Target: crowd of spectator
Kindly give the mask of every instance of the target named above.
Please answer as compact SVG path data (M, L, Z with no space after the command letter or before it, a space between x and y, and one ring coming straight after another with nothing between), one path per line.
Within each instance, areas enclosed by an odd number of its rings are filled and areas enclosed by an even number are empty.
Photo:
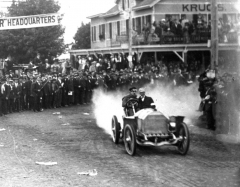
M158 83L169 84L176 86L188 85L192 83L196 80L196 75L201 66L200 61L195 60L187 64L180 61L167 61L163 58L159 61L155 62L152 57L147 58L141 63L134 62L132 67L130 66L127 57L122 54L112 56L101 56L97 57L91 56L79 56L75 59L60 61L56 58L51 65L46 58L43 62L38 56L33 60L31 60L23 72L14 73L11 69L4 70L3 75L0 80L0 115L6 115L13 112L18 112L26 110L32 110L36 112L46 109L90 103L94 89L100 88L105 91L126 90L130 87L134 86L139 87L149 84L153 85ZM4 61L9 69L9 64L13 64L9 59Z
M145 24L142 29L142 32L137 34L142 35L144 39L144 43L150 43L154 41L161 44L167 42L166 37L172 36L181 37L182 39L171 40L172 42L183 43L194 43L207 42L211 37L211 20L206 20L202 14L198 14L200 15L196 15L195 19L191 20L187 19L186 15L182 15L180 19L173 18L173 15L166 15L167 18L156 21L154 21L152 25L149 23ZM223 43L232 42L236 42L237 36L238 31L239 33L240 27L240 23L237 17L235 22L229 19L228 15L224 14L218 19L218 24L219 42Z

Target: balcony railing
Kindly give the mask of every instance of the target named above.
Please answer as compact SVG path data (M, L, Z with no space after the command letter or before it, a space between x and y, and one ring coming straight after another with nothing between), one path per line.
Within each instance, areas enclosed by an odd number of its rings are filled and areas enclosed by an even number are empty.
M171 33L167 33L162 35L159 37L157 35L153 34L149 34L147 35L141 34L134 37L133 38L133 45L153 45L160 44L158 45L171 44L196 44L207 43L211 38L211 33L209 32L200 32L195 34L189 35L175 35ZM231 32L226 35L222 36L219 36L219 43L238 43L238 36L237 32Z
M208 40L211 40L211 33L209 32L202 32L194 33L190 35L175 35L170 32L166 32L159 37L155 34L141 34L133 36L132 41L133 39L133 46L140 45L161 45L188 44L201 44L208 43ZM238 42L238 33L236 32L230 32L227 34L223 35L219 35L219 43L233 44L237 44ZM108 45L109 47L112 46L112 47L117 46L121 46L121 44L125 44L128 43L129 39L128 35L117 35L115 40L111 40Z

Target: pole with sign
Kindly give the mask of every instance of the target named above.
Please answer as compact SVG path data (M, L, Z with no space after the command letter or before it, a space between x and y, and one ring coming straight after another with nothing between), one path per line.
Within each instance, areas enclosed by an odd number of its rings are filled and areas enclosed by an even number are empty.
M217 0L212 0L211 11L211 17L212 15L211 22L211 29L212 27L211 34L211 70L215 70L215 73L217 73L218 61L218 17L217 12L218 14L218 9Z
M128 33L129 37L129 57L128 55L129 67L131 68L133 67L132 58L132 4L130 1L129 6L129 32L128 30L129 34Z

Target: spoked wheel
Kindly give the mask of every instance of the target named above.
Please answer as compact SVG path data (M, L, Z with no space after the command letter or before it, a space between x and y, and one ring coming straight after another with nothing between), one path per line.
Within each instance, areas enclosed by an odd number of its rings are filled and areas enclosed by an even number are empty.
M113 141L116 145L117 144L119 143L120 133L120 124L119 124L116 116L113 116L112 121L112 135Z
M180 154L185 155L186 155L189 149L190 143L190 136L188 128L186 124L185 123L181 123L181 125L179 129L179 137L182 137L182 139L179 143L178 141L178 150Z
M132 126L131 126L128 124L127 124L124 129L124 140L125 148L128 154L132 156L136 153L136 135L135 131Z

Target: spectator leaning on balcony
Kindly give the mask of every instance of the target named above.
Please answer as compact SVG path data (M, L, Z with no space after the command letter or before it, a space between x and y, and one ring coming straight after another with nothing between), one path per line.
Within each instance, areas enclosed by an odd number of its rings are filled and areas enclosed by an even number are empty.
M153 23L154 28L155 26L154 33L160 38L162 34L162 28L160 28L160 23L156 21Z
M177 25L178 27L177 21L175 18L173 22L171 25L170 30L173 34L177 34Z
M186 17L186 15L182 15L181 22L182 28L184 28L187 22L188 24L189 21Z
M144 25L142 31L142 32L144 36L144 41L146 44L148 37L148 36L150 32L150 27L149 23L148 23Z

